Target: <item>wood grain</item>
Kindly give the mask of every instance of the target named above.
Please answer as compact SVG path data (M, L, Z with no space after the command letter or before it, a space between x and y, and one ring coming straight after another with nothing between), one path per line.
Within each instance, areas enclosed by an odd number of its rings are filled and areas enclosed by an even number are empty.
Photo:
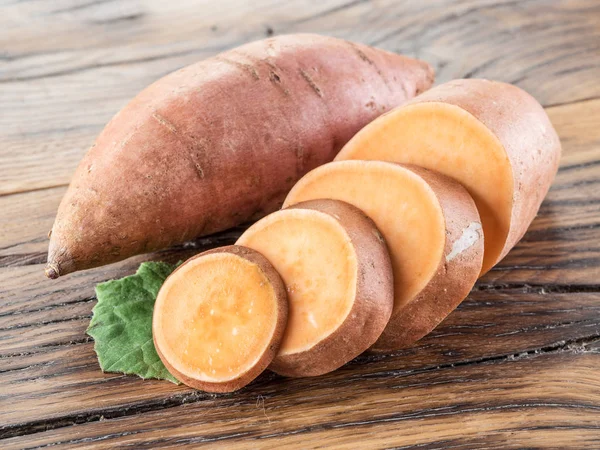
M592 374L600 368L600 357L598 353L567 352L485 362L471 365L410 372L381 367L359 376L340 370L335 377L290 380L276 379L257 386L253 391L224 397L196 397L189 403L155 412L81 425L64 430L42 433L12 441L15 449L60 444L67 448L80 447L109 448L133 444L139 448L153 448L180 445L191 447L202 444L237 449L250 447L271 448L350 448L363 440L374 448L432 444L448 449L452 445L461 448L485 444L486 448L519 448L537 446L567 449L575 438L579 444L595 446L600 435L600 385ZM14 448L9 439L6 448ZM578 434L561 432L566 429Z
M136 447L314 448L318 447L419 448L600 448L600 283L600 83L600 4L593 0L437 0L429 2L399 2L391 0L308 0L243 2L239 0L162 2L157 0L118 2L99 0L11 1L0 4L0 263L0 439L2 449L47 446L95 448ZM133 273L141 261L153 259L176 261L208 248L232 243L244 227L150 255L48 281L41 274L47 251L47 234L74 167L108 119L143 87L166 73L246 41L288 32L315 32L347 38L425 59L436 67L438 82L460 77L487 77L515 83L542 101L562 140L564 152L558 177L528 233L500 265L482 278L467 300L432 333L413 347L390 355L363 355L332 374L312 379L287 379L267 373L239 393L221 396L206 395L180 385L100 372L86 329L94 302L95 283Z
M117 417L162 406L164 402L177 404L202 400L207 397L183 386L177 387L167 382L144 381L118 374L101 374L90 341L83 335L89 320L75 316L73 320L34 325L16 330L9 327L0 331L0 342L5 341L2 360L7 367L0 375L0 406L0 433L11 434L26 427L50 427L70 421L75 417ZM498 290L475 290L440 327L414 347L391 355L363 355L339 371L319 378L323 386L371 377L380 372L407 373L426 371L445 366L474 364L490 360L514 358L521 354L556 351L574 346L580 348L586 342L600 339L600 306L597 293L545 293L528 289ZM218 397L224 402L238 399L240 395L257 396L265 389L275 389L272 394L284 398L295 393L298 383L306 383L301 390L312 391L313 379L289 380L269 374L264 376L244 390L242 394ZM82 309L88 308L88 316L93 303L85 302ZM341 391L333 390L330 402Z
M217 9L212 2L186 0L174 8L167 2L152 0L123 5L110 2L79 2L62 0L58 8L55 2L17 2L6 6L0 21L0 29L7 29L0 41L0 48L7 50L0 64L0 96L4 108L12 113L0 116L0 195L67 184L76 165L106 122L141 89L166 73L246 41L265 37L273 32L280 33L311 31L355 40L425 59L436 66L438 81L464 77L489 77L515 83L529 91L546 106L600 97L600 29L597 25L600 6L597 2L544 1L485 1L399 2L393 0L365 1L323 1L296 0L288 2L224 0Z

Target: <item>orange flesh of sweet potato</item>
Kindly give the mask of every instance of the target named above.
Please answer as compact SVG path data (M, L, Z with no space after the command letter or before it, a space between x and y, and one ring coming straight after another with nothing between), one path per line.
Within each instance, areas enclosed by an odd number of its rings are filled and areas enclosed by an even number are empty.
M303 34L280 36L244 45L170 74L147 87L109 122L80 164L61 203L52 229L46 273L51 279L75 271L110 263L222 230L260 217L279 208L287 192L304 173L332 159L354 134L373 119L430 87L433 80L432 68L424 62L331 37Z
M341 226L334 218L308 210L292 210L282 215L269 216L237 242L242 245L257 249L269 259L276 261L276 266L286 285L291 305L288 322L280 350L281 354L295 353L310 348L336 330L346 318L353 304L356 288L357 264L355 251L347 234Z
M409 345L429 332L466 297L478 276L481 266L483 251L483 236L479 231L481 226L474 203L464 188L449 178L420 168L376 161L343 161L326 164L310 172L299 181L286 198L284 207L312 199L326 198L344 201L359 208L373 220L384 237L390 252L394 277L394 306L389 325L373 349L381 351L393 350Z
M284 206L289 206L302 201L324 198L341 200L356 206L372 218L384 237L391 252L392 263L394 268L394 314L414 297L429 281L437 269L443 252L445 239L443 214L434 194L418 176L398 166L390 164L366 164L362 162L353 161L345 163L328 164L309 173L297 183L286 199Z
M259 251L269 260L280 274L286 286L289 300L289 319L279 353L270 367L277 372L289 376L317 375L334 370L366 350L379 336L386 324L392 308L391 267L385 246L372 222L356 209L340 202L322 201L303 204L271 214L250 227L236 243ZM377 291L366 297L365 288Z
M479 211L485 236L485 252L482 274L486 272L504 256L523 235L536 214L557 170L561 150L558 138L544 110L531 96L514 86L485 80L457 80L439 86L374 121L358 133L341 151L336 160L358 159L365 160L371 159L413 164L437 171L453 178L465 186L473 198Z
M176 377L188 385L212 392L225 392L237 389L248 383L270 363L280 343L286 321L287 303L284 286L276 273L263 257L247 249L227 247L194 257L182 265L166 280L159 293L155 306L153 321L153 332L155 344L161 358Z

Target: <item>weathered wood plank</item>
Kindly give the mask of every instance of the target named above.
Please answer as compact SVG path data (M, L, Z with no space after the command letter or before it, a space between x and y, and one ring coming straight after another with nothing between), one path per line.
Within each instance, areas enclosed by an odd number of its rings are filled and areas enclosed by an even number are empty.
M516 83L529 91L545 105L569 102L600 96L600 31L594 21L600 6L592 0L575 3L567 1L487 2L457 0L437 3L397 2L392 0L312 2L308 0L244 2L228 0L216 7L210 2L185 1L173 8L171 4L155 0L120 7L107 3L97 2L87 6L65 0L64 7L54 7L55 2L27 2L7 6L0 27L8 30L0 40L0 48L7 49L0 61L0 96L3 108L12 113L0 117L0 195L67 184L78 161L109 118L142 88L166 73L240 43L269 35L274 27L276 33L311 31L352 39L427 59L437 66L439 81L463 77L488 77Z
M94 296L94 288L96 283L133 274L142 262L150 260L159 260L174 263L188 258L207 249L225 245L233 244L244 228L237 227L224 232L152 254L140 255L118 263L90 270L75 273L54 283L46 278L43 273L43 264L38 264L0 268L0 328L3 327L2 317L19 314L29 317L23 313L35 312L57 306L66 306L85 301ZM19 322L22 326L28 322Z
M140 259L133 258L129 261L111 266L77 274L62 283L51 285L41 271L44 267L38 264L20 267L8 267L0 270L0 315L4 317L8 314L35 311L53 306L66 305L88 299L93 296L95 283L114 277L124 276L135 272L136 265L140 263Z
M5 441L6 448L30 448L35 446L60 444L66 448L108 448L127 445L139 448L153 448L179 445L191 447L203 444L222 445L233 449L250 447L271 448L330 448L350 447L358 442L368 442L371 447L394 447L436 444L445 448L472 448L478 444L490 448L570 447L591 448L598 444L600 412L600 380L594 374L600 367L600 354L580 352L583 350L539 355L409 373L383 366L361 375L339 371L336 377L289 380L272 380L251 391L226 396L194 398L189 404L119 419L98 421Z
M85 337L85 331L88 325L90 313L89 312L83 317L75 317L69 320L61 320L23 327L10 327L0 330L0 342L2 342L2 356L12 356L18 358L25 354L50 346L61 345L67 345L72 342L76 342Z
M2 216L0 223L0 267L41 263L46 261L44 254L47 249L48 241L48 233L51 229L61 199L67 187L59 187L19 194L0 196L0 209Z
M542 290L509 290L475 291L440 327L414 347L389 355L364 355L337 372L319 378L319 385L332 386L341 381L368 378L381 371L411 373L440 367L499 358L508 355L557 349L600 337L600 293L546 293ZM155 408L151 405L172 401L183 402L201 395L185 387L177 387L167 382L141 382L137 379L116 374L101 374L91 344L84 334L88 319L76 319L71 322L48 323L19 329L14 334L10 330L0 331L1 346L21 355L0 357L0 406L0 423L6 428L32 422L52 423L74 415L110 415L137 408ZM308 392L313 389L314 380L294 381L267 374L243 391L243 396L257 396L268 385L279 396L292 395L300 387ZM52 333L56 334L56 346L51 345ZM238 398L237 394L223 398L227 401ZM84 307L91 308L94 303L86 303ZM64 339L73 339L70 346ZM334 389L331 395L341 392Z
M78 319L90 318L91 309L97 300L93 297L73 302L50 306L34 310L18 310L13 313L4 315L0 315L0 333L9 332L4 334L5 337L12 338L21 333L17 330L31 328L51 323L66 322L71 322ZM6 341L3 341L1 347L3 351L7 350L6 346Z

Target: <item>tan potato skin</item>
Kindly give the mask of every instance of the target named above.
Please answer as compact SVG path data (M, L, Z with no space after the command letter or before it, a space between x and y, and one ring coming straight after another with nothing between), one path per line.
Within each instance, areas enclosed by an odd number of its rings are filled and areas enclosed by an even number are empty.
M464 79L451 81L440 85L412 100L408 104L427 102L442 102L457 106L470 113L486 126L501 142L511 163L514 185L513 204L510 228L504 247L498 259L499 262L516 244L523 236L536 215L542 202L548 191L557 172L561 153L561 145L557 134L543 108L534 97L518 87L502 82L479 79Z
M258 266L272 285L277 299L277 323L272 338L271 343L256 364L236 379L221 383L203 381L188 377L175 369L164 356L154 338L154 345L160 358L169 371L180 381L188 386L208 392L221 393L232 392L242 388L251 382L267 368L277 353L287 324L288 308L287 292L284 284L280 277L268 260L257 251L242 246L232 245L206 251L189 259L175 270L170 276L177 272L181 267L190 261L214 253L230 253L241 257ZM157 319L153 318L153 326Z
M481 226L479 215L474 202L464 187L457 182L439 173L412 165L398 164L423 178L434 192L441 206L446 226L446 240L443 255L435 275L420 293L403 308L390 318L388 325L380 337L370 350L379 353L389 352L409 346L429 333L451 313L467 296L477 280L482 266L484 250L483 232L479 229L479 239L448 262L446 257L451 254L454 244L462 235L465 229L474 223Z
M365 351L377 340L387 324L393 307L393 278L391 262L385 241L372 221L359 209L344 202L333 200L312 200L294 205L289 208L308 209L322 212L336 219L344 228L355 248L358 265L358 272L355 301L346 319L338 329L307 351L276 357L268 368L279 374L291 377L316 376L334 371Z
M300 177L313 168L331 160L351 137L371 120L429 88L433 81L433 71L427 63L366 46L330 37L301 34L279 36L245 45L169 74L145 89L111 120L81 162L61 203L51 233L46 276L53 278L75 271L103 265L229 228L262 216L279 208L287 192Z

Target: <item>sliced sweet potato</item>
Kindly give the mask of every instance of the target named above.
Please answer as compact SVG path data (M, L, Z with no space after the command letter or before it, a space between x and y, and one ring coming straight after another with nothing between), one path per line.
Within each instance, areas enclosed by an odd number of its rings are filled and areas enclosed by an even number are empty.
M313 168L331 160L354 134L373 119L430 87L433 80L433 70L426 63L363 45L325 36L301 34L279 36L247 44L171 73L146 88L109 122L80 164L62 201L51 234L46 275L52 279L74 271L103 265L229 228L263 216L279 208L288 191L301 176Z
M308 173L295 185L283 204L289 206L312 199L329 198L344 201L361 209L373 220L386 240L390 252L394 275L394 307L388 326L371 350L378 351L389 351L408 346L428 333L444 319L467 295L474 284L481 269L483 253L483 235L478 214L473 201L465 189L458 183L443 175L421 168L377 161L341 161L327 164Z
M478 208L485 236L485 252L482 274L503 258L522 237L536 214L556 174L561 152L560 141L547 115L539 103L523 90L508 84L493 81L469 79L451 81L435 88L377 119L365 127L345 146L336 159L382 160L414 164L440 172L457 180L467 188Z
M229 246L205 252L188 260L171 274L160 289L155 305L153 320L153 336L156 349L161 359L170 372L187 385L210 392L230 392L245 386L260 374L269 364L278 351L287 320L287 298L284 284L269 262L256 251L238 246Z
M264 254L281 276L286 286L290 305L288 323L280 349L270 368L277 373L289 376L315 376L335 370L367 349L377 340L387 323L392 309L393 299L392 269L385 243L372 221L356 208L343 202L320 200L301 204L271 214L250 227L238 240L238 244L252 248Z

